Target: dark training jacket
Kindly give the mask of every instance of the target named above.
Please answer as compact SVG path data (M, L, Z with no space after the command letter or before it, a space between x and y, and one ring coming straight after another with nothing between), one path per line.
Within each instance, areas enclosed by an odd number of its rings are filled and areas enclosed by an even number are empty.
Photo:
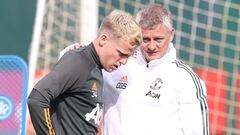
M98 131L98 128L102 113L103 103L102 99L103 79L101 70L102 68L100 61L93 44L88 45L79 49L67 52L58 62L49 74L47 75L36 84L28 98L28 105L33 125L36 131L37 135L96 135Z

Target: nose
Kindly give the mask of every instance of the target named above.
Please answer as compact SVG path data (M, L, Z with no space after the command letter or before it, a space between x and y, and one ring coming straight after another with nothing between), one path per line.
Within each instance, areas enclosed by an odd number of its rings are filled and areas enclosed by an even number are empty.
M151 40L151 41L148 45L148 50L152 50L151 51L155 50L155 46L156 48L155 42Z
M120 59L120 65L125 65L127 63L128 57Z

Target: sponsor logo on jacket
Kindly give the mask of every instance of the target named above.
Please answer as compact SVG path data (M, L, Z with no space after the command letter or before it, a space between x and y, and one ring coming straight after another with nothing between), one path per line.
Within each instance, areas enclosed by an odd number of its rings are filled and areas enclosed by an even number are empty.
M156 78L150 85L150 89L152 89L148 91L145 95L146 96L153 98L159 99L161 95L159 89L160 91L160 89L162 86L163 82L161 78Z
M128 76L122 76L116 86L117 89L126 89L126 88L128 84Z

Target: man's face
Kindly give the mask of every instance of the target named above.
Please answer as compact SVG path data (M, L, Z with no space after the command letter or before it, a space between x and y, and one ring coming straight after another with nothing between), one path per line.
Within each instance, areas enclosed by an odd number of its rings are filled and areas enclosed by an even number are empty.
M142 29L143 41L141 45L141 50L147 62L157 59L162 58L166 53L167 52L169 43L171 42L174 36L174 30L170 30L169 28L164 25L161 24L156 26L152 29Z
M112 39L108 39L106 42L106 44L102 50L102 52L101 56L102 56L100 60L102 65L107 72L111 72L115 70L117 70L118 66L126 64L127 60L134 52L136 48L136 46L131 45L128 41L120 40L122 41Z

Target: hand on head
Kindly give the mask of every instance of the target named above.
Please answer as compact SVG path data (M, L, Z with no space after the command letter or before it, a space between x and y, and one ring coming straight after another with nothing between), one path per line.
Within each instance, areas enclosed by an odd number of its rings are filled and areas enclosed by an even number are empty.
M71 50L73 50L84 46L78 43L73 43L75 44L72 44L68 46L61 51L59 55L59 58L57 59L59 59L67 52Z

